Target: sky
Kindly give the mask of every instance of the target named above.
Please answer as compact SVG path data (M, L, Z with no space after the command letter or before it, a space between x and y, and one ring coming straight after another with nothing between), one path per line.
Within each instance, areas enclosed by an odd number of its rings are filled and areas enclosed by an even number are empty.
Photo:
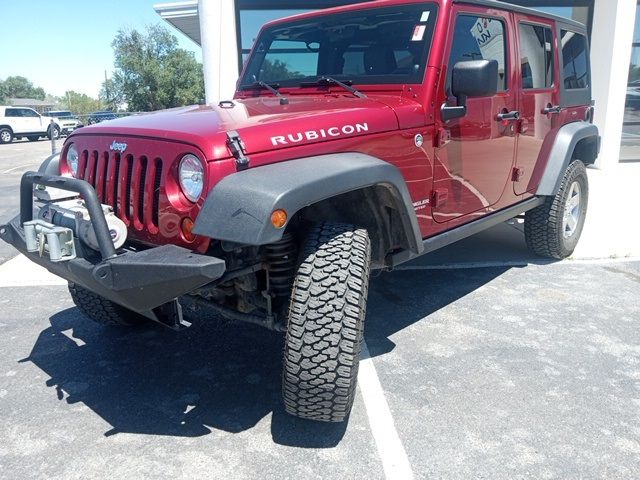
M179 46L195 53L198 61L202 61L201 48L181 33L160 19L153 9L153 4L164 3L160 0L0 0L0 45L4 45L0 63L0 79L16 75L21 75L32 81L35 87L41 87L49 94L62 96L68 89L97 98L106 71L109 77L113 69L113 52L111 44L119 28L132 28L143 30L146 25L164 23L178 39Z

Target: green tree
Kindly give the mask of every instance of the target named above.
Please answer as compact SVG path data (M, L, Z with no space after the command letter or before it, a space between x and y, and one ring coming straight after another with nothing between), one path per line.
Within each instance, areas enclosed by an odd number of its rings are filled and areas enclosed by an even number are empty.
M40 100L44 100L46 95L44 90L39 87L34 87L33 83L26 78L21 76L11 76L0 82L0 99L2 99L3 103L9 98L31 98Z
M142 33L135 30L120 30L112 43L115 59L115 70L112 81L107 80L103 85L103 100L110 104L125 102L131 111L150 111L198 103L204 96L204 85L202 65L198 63L192 53L177 47L177 39L164 27L156 25L147 27L146 32Z
M115 112L121 109L125 102L122 97L122 93L119 88L115 83L113 79L106 79L103 83L99 95L99 99L107 109Z
M99 100L92 98L85 94L72 91L67 91L64 96L60 99L60 103L69 110L78 115L84 115L104 108L102 102Z

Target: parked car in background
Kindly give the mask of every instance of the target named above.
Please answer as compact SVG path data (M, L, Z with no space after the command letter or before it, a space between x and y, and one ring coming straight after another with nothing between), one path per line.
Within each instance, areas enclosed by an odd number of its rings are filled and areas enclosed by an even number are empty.
M67 110L54 110L47 112L43 113L43 116L49 117L54 119L60 130L61 135L67 135L78 128L82 127L83 125L77 117L71 112Z
M41 115L33 109L24 107L20 107L0 106L0 143L9 143L15 139L27 138L30 141L36 141L41 137L46 136L51 139L57 139L60 135L61 129L66 123L57 118L47 117ZM53 118L54 121L53 126L51 120Z
M626 99L626 107L635 110L640 110L640 80L634 80L628 84L627 88Z
M98 123L108 120L118 119L118 116L114 112L110 111L97 111L90 114L87 121L87 124L90 125Z

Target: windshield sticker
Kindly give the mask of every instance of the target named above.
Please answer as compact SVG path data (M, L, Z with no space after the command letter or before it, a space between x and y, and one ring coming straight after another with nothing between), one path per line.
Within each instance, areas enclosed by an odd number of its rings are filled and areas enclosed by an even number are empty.
M422 41L424 37L426 30L426 26L424 25L417 25L414 29L412 39L412 41Z
M430 11L423 11L421 17L420 22L423 23L427 23L429 19L430 15Z

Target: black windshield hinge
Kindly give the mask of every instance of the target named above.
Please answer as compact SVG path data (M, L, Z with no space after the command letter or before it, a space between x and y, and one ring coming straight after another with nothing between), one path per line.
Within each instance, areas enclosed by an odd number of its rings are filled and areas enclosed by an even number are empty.
M227 134L227 145L236 161L236 166L238 171L246 170L249 166L250 160L246 155L246 149L245 145L237 131L228 131Z

